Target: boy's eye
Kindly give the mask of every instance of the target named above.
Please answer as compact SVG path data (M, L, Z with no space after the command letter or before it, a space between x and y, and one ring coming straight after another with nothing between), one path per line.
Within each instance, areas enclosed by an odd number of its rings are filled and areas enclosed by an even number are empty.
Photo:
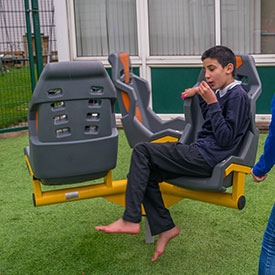
M208 66L210 67L203 68L204 73L207 71L213 72L216 68L215 66Z
M211 71L213 71L216 67L212 65L211 65L207 68Z

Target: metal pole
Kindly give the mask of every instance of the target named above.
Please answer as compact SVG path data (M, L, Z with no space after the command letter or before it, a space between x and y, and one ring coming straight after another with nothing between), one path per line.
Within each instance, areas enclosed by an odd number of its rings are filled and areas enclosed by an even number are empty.
M37 72L37 77L38 79L41 73L42 73L43 67L42 51L41 42L40 26L39 17L39 13L38 0L31 0L32 7L33 23L34 30L35 46L36 54Z
M30 12L31 12L29 8L29 0L25 0L25 10L26 22L27 34L27 38L29 54L30 71L31 77L31 82L32 92L34 91L36 84L35 76L34 63L33 51L32 42L31 29L30 16Z

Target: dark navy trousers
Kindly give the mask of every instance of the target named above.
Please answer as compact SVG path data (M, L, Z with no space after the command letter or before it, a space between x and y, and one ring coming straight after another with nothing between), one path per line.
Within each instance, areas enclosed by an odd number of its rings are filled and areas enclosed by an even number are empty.
M126 205L123 219L130 222L139 223L142 217L141 210L141 204L143 203L146 213L147 218L149 223L152 235L156 235L173 228L175 226L168 209L165 208L159 187L160 182L182 176L194 176L207 177L211 176L212 169L203 158L195 145L188 145L177 142L159 143L152 143L144 142L136 145L132 154L130 168L128 175L128 180L126 192Z

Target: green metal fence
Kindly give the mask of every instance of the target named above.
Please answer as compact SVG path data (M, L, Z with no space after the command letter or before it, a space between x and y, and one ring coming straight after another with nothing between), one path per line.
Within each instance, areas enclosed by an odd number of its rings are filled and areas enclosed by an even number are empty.
M44 65L50 62L57 61L57 57L54 18L54 7L53 0L0 0L0 133L25 129L27 128L27 118L28 106L36 81L37 75L40 75Z

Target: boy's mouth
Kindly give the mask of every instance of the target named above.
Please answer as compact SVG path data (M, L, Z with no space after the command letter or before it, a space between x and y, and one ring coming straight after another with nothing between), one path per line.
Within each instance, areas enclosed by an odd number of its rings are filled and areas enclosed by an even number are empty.
M210 82L207 83L212 87L213 87L214 83L215 82L210 81Z

